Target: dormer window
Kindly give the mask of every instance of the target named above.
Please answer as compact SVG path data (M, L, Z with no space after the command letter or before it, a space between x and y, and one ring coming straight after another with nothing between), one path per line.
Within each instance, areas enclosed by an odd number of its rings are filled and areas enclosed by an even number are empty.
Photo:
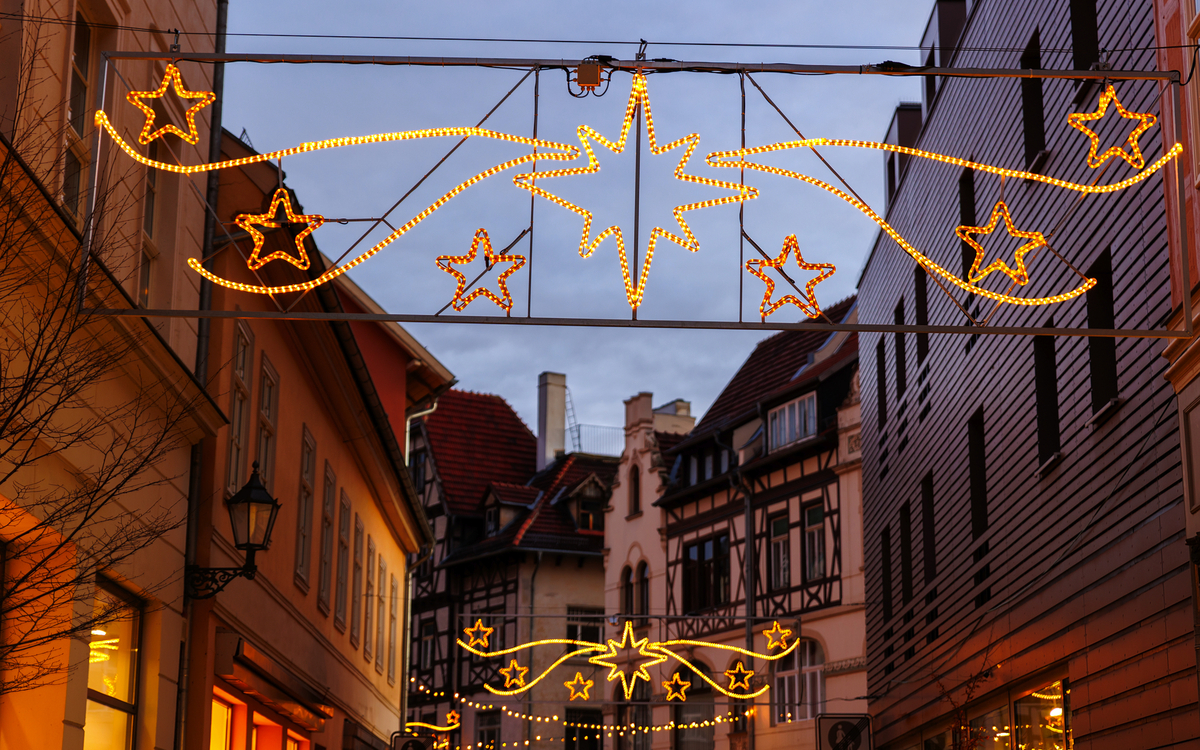
M492 505L485 510L485 533L489 536L497 533L500 529L500 509L499 505Z
M590 484L583 491L578 501L578 526L580 530L602 531L604 527L604 514L606 503L601 491L594 484Z
M774 451L793 444L816 434L816 392L811 392L771 410L768 415L770 450Z

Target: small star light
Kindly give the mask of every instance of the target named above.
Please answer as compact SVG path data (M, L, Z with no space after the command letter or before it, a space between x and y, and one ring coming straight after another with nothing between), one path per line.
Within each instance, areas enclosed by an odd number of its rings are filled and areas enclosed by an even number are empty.
M455 710L450 710L446 716L446 720L448 727L455 727L461 722L461 715Z
M499 673L504 676L505 680L504 686L507 690L514 683L519 687L524 687L525 683L525 676L528 672L530 668L520 666L514 657L508 667L499 669Z
M790 303L796 305L811 319L815 319L822 314L814 295L814 290L817 284L833 275L836 270L834 265L826 263L810 263L804 260L798 245L797 237L793 234L785 239L781 252L773 259L751 259L746 261L746 270L763 281L767 287L760 305L760 314L763 320L785 304ZM765 272L764 268L774 268L782 272L786 266L789 254L794 254L796 263L800 269L819 272L817 276L809 280L805 286L805 301L791 294L785 295L775 302L771 301L776 282Z
M746 690L750 690L749 680L754 674L754 672L745 668L741 661L737 661L733 667L723 673L730 679L729 690L736 690L739 688Z
M1089 167L1095 168L1100 166L1112 156L1118 156L1135 169L1141 170L1145 165L1145 159L1138 143L1139 136L1155 124L1156 118L1154 114L1131 112L1126 110L1117 97L1114 87L1110 83L1101 95L1097 111L1089 113L1068 113L1068 121L1070 126L1089 136L1090 146L1087 159ZM1110 102L1114 103L1117 111L1122 118L1138 120L1138 124L1129 135L1125 144L1120 146L1114 145L1098 155L1099 135L1082 123L1088 121L1099 120L1103 118ZM1131 149L1127 152L1123 145L1128 145Z
M580 672L577 672L573 680L563 683L570 691L570 696L569 700L573 701L577 698L581 698L585 700L589 700L589 696L588 692L595 682L591 680L585 680Z
M284 260L302 270L307 270L310 266L310 260L304 246L304 239L325 222L324 217L319 215L296 215L293 210L288 189L280 188L275 191L269 207L265 213L256 215L240 214L235 219L236 224L252 236L254 248L246 264L252 270L256 270L273 260ZM266 236L256 227L279 228L291 224L302 224L307 225L294 237L295 256L280 249L264 257L260 256ZM278 211L282 207L287 221L277 221Z
M956 230L956 234L976 251L975 257L967 279L974 285L993 271L1001 271L1010 277L1017 284L1024 285L1028 283L1029 279L1024 260L1025 253L1047 244L1041 232L1017 230L1006 204L1001 200L995 206L988 224L982 227L959 226ZM1001 259L997 259L981 270L980 266L985 256L985 251L981 244L971 235L987 235L994 231L1002 218L1010 236L1030 240L1014 252L1015 270L1010 267Z
M204 91L189 91L184 89L179 69L172 63L167 65L164 76L158 88L151 91L132 91L127 93L126 97L129 102L143 111L147 118L138 139L144 146L165 133L173 133L192 145L198 143L199 136L195 121L195 115L200 110L216 101L216 93ZM185 113L188 129L186 133L170 122L154 129L155 114L151 106L144 103L143 99L162 98L173 84L174 93L180 98L200 100L188 108Z
M436 263L439 268L457 279L457 288L450 305L457 311L462 311L477 297L483 296L492 301L507 313L511 313L513 302L506 283L508 277L525 265L526 257L519 255L502 255L494 253L486 229L480 228L476 232L468 254L460 256L437 256ZM499 274L497 281L500 296L485 287L478 288L463 296L467 283L466 276L452 265L469 263L475 260L480 245L482 245L485 258L489 269L494 265L500 263L511 264Z
M768 649L778 648L787 648L786 639L792 635L792 630L783 628L778 621L775 621L770 629L762 631L764 636L768 639Z
M484 626L481 619L477 619L476 625L471 628L464 629L464 633L468 636L469 640L468 647L473 647L477 645L488 648L489 644L488 639L495 628Z
M671 680L661 683L667 692L667 701L678 700L682 702L686 701L685 690L691 687L691 682L683 680L678 672L673 675Z

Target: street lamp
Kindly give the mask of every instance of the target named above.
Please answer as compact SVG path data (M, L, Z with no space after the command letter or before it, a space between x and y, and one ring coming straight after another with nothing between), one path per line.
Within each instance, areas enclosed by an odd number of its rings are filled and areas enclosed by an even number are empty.
M193 565L188 567L186 583L189 597L196 599L210 598L221 591L233 578L244 577L251 581L256 574L255 554L269 547L271 534L280 505L270 494L262 483L258 472L259 463L254 461L250 479L227 503L234 539L235 548L246 553L246 559L243 566L235 568L205 568Z

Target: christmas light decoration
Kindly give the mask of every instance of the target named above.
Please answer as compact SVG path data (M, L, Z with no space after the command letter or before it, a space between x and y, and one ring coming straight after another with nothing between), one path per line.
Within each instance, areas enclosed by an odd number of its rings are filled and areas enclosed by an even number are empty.
M484 626L481 619L477 619L476 624L471 628L464 629L464 633L468 636L469 640L468 647L473 647L479 645L488 649L490 635L494 632L494 628L490 627Z
M146 116L146 121L138 138L138 142L144 145L148 144L165 133L175 134L191 145L199 142L199 136L195 120L196 115L200 110L216 101L216 93L206 91L188 91L183 86L181 73L174 63L170 63L166 67L164 76L158 88L151 91L131 91L126 94L127 101L141 110ZM194 99L199 100L185 111L185 117L188 128L186 133L170 122L154 129L156 115L152 107L144 103L145 99L161 99L172 86L177 96L184 99ZM97 112L97 124L100 124L99 112Z
M581 698L584 700L589 700L589 696L588 692L595 682L591 680L584 680L581 673L577 672L573 680L563 684L570 690L570 696L569 700L573 701L577 698Z
M457 288L450 304L456 312L464 310L470 302L482 295L492 301L507 313L511 313L513 302L506 283L507 278L525 265L526 257L519 255L507 255L495 254L486 230L480 227L476 232L468 254L460 256L438 256L435 261L439 269L455 277L457 281ZM498 263L510 263L509 267L499 274L497 285L500 291L501 297L483 287L478 288L463 296L467 283L465 275L452 266L456 264L465 264L475 261L479 245L482 245L488 269Z
M438 732L448 732L459 728L461 725L459 721L449 722L449 718L447 726L440 726L433 724L418 721L406 722L405 728L423 728Z
M461 716L458 711L452 710L447 713L446 720L448 724L452 724L456 725L460 723L461 719Z
M589 662L598 666L608 667L610 671L607 678L609 682L620 679L625 699L630 701L637 680L642 679L648 683L653 682L646 668L662 663L668 658L665 654L648 649L649 637L645 637L640 640L635 639L631 620L626 620L620 641L608 639L606 653L589 657ZM619 652L631 649L637 651L637 656L648 661L634 665L632 672L628 673L618 664Z
M302 270L307 270L310 266L310 260L304 246L304 240L326 220L320 215L296 215L291 205L289 190L280 188L275 191L267 211L261 214L240 214L235 219L236 224L252 236L254 247L247 261L248 268L256 270L273 260L282 259ZM264 257L260 256L266 236L257 227L278 228L301 222L307 226L294 237L295 256L282 250L275 251ZM286 221L278 221L277 217L280 206L284 210Z
M1119 156L1132 167L1139 170L1145 166L1145 160L1138 143L1139 136L1155 124L1157 118L1153 114L1147 113L1128 112L1118 98L1113 85L1109 84L1100 97L1097 110L1090 113L1068 113L1068 121L1071 127L1087 135L1091 143L1087 159L1089 167L1096 168L1105 163L1110 157ZM1097 156L1099 137L1094 131L1082 123L1102 119L1105 115L1110 102L1114 104L1119 115L1123 118L1140 121L1129 135L1123 146L1112 146ZM1124 146L1129 146L1130 151L1126 151Z
M799 247L797 238L794 234L788 236L785 240L780 254L772 259L748 259L745 265L746 270L762 280L767 285L760 306L760 315L763 320L785 304L790 303L800 308L811 320L820 316L821 311L814 295L814 290L817 284L833 275L836 270L834 265L826 263L810 263L804 260ZM789 293L773 303L771 300L775 286L775 281L765 273L764 268L773 268L783 271L790 254L794 254L795 261L800 269L819 272L817 276L808 281L805 287L805 300L802 300Z
M628 304L635 310L641 305L656 244L659 238L665 238L691 252L699 251L699 243L683 215L687 211L749 200L758 197L758 190L752 187L688 174L684 171L701 138L693 133L660 146L657 142L645 75L639 73L634 76L620 134L616 141L609 140L588 125L579 125L577 135L588 162L586 166L518 174L513 179L516 185L580 215L584 220L579 249L580 257L587 258L608 236L614 236L617 245ZM618 154L624 151L628 135L639 107L645 115L648 140L652 154L660 155L687 144L674 172L676 180L736 191L738 194L675 206L672 211L683 237L659 226L653 227L636 284L632 280L622 228L616 225L608 227L591 239L592 212L551 193L537 185L537 181L550 178L598 173L600 169L591 140Z
M1016 283L1022 285L1028 283L1029 277L1023 257L1029 252L1047 244L1041 232L1017 230L1005 201L999 201L995 206L988 223L983 227L957 226L956 233L962 240L975 249L975 256L968 277L969 282L976 283L994 271L1001 271L1007 275ZM1004 260L998 258L981 270L980 266L985 256L985 250L973 235L986 235L994 231L1002 218L1008 233L1012 236L1030 240L1014 251L1015 270L1007 265Z
M671 680L662 682L663 687L667 690L667 701L677 700L681 701L686 701L685 690L691 687L691 682L683 680L678 672L673 675Z
M792 635L793 631L782 627L778 621L775 621L770 629L763 630L762 633L768 640L768 649L781 648L787 648L786 639Z
M507 690L514 683L519 687L524 686L525 674L529 672L529 668L520 666L514 657L507 668L501 668L498 672L506 678L504 686Z
M754 674L754 672L745 668L741 661L737 661L731 669L726 670L724 674L730 679L729 689L736 690L740 688L744 690L750 690L749 680Z

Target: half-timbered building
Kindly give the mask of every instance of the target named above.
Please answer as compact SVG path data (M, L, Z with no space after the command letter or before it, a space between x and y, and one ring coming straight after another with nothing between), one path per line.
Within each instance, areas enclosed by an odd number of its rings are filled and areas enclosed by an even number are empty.
M1177 415L1162 344L1150 338L863 333L864 534L866 543L870 707L878 746L885 750L1195 747L1200 730ZM1042 232L1072 269L1049 253L1030 258L1028 280L1021 289L987 279L979 287L1012 288L1021 297L1076 287L1080 274L1094 281L1083 296L1038 308L996 304L975 293L942 294L939 281L882 234L872 250L860 283L861 319L872 323L963 325L964 310L991 326L1056 326L1065 329L1161 328L1171 318L1168 236L1171 231L1163 201L1163 174L1152 174L1135 188L1087 198L1049 183L1007 178L917 157L894 165L885 220L914 246L970 283L977 251L956 236L955 226L974 227L1005 205L1017 229ZM1129 140L1135 124L1110 104L1106 115L1086 119L1111 159L1089 159L1089 137L1068 125L1068 114L1101 112L1108 81L928 76L923 85L920 127L893 128L891 142L1082 184L1118 182L1137 173ZM1154 70L1155 17L1150 0L936 1L922 45L922 58L942 67ZM1157 114L1170 89L1155 81L1113 81L1114 90L1125 111ZM1178 137L1164 118L1139 135L1147 165ZM1016 243L999 231L991 238L981 237L987 261L1011 261Z

